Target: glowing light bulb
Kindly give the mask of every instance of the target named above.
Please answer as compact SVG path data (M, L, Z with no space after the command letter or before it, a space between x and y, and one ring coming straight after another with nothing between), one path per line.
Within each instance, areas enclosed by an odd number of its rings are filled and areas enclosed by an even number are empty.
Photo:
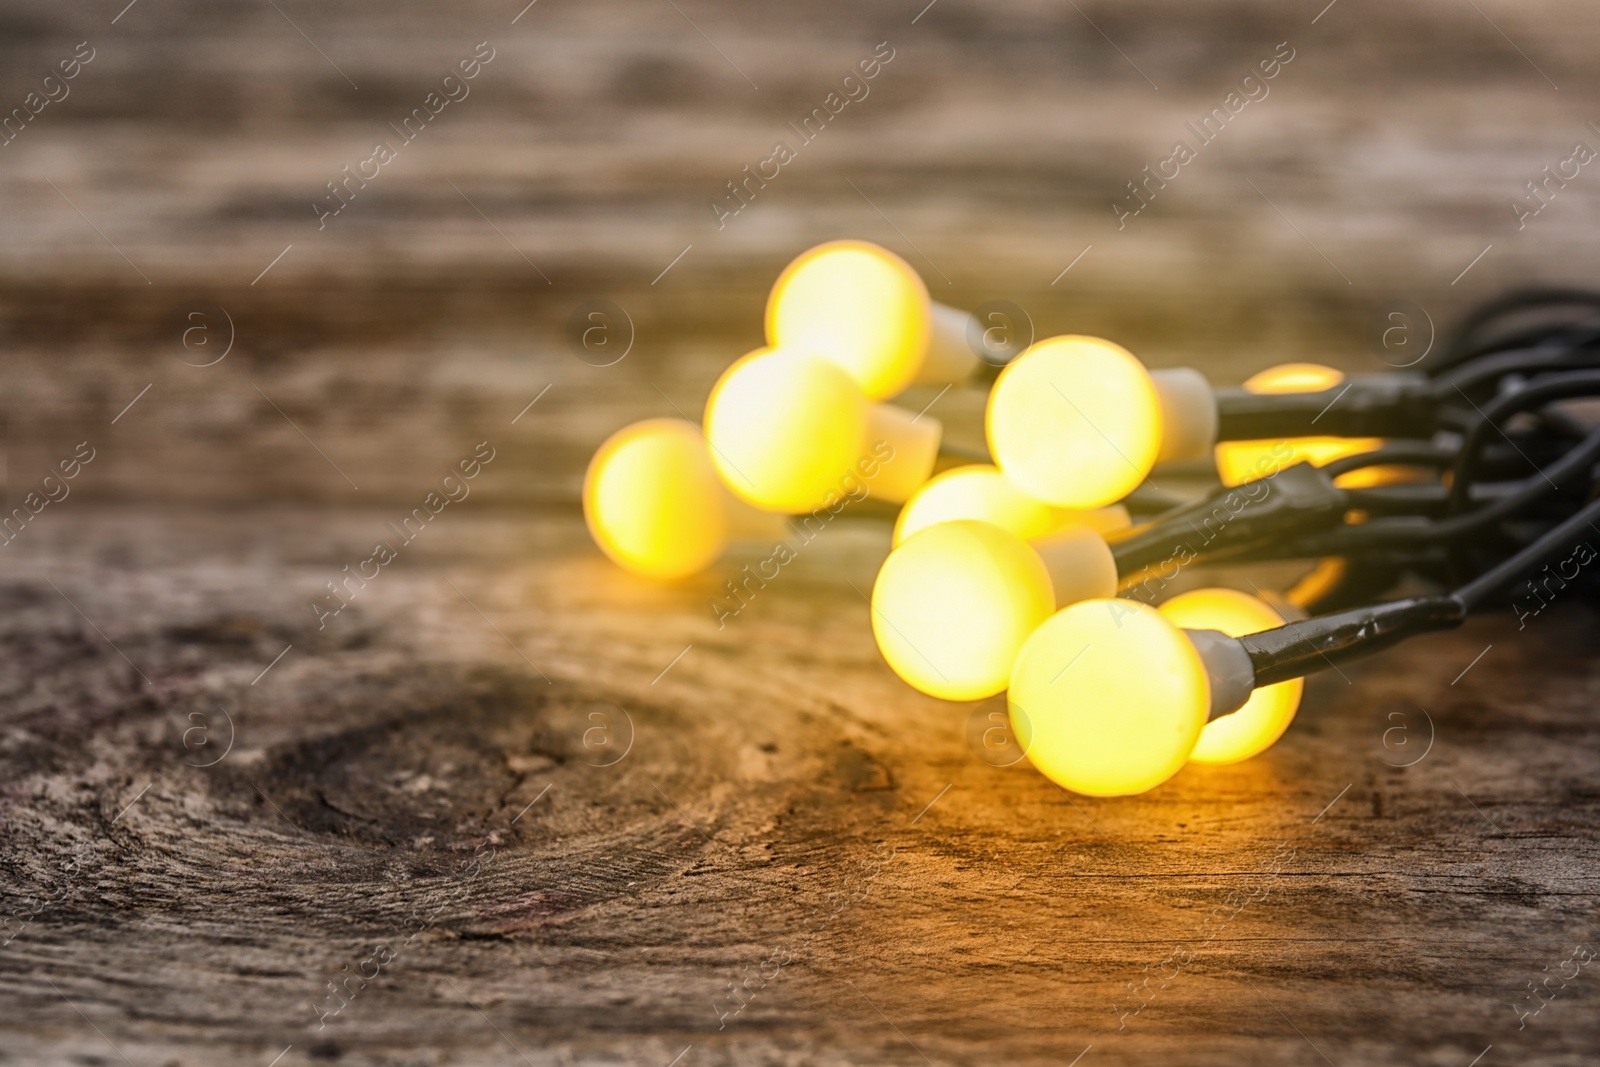
M1218 717L1206 724L1189 758L1196 763L1218 764L1235 763L1259 754L1278 740L1290 724L1300 704L1305 683L1298 678L1254 690L1241 709ZM1174 625L1187 630L1216 630L1235 638L1284 625L1285 618L1261 598L1229 589L1207 588L1184 593L1160 605L1159 613Z
M603 443L587 467L583 489L583 513L592 537L605 554L625 570L657 580L678 579L704 570L724 552L732 533L778 532L782 521L775 516L763 516L731 496L716 474L703 437L690 422L664 418L639 422L617 432Z
M978 362L965 343L967 315L931 301L922 278L902 258L868 241L844 240L826 243L806 251L787 266L771 290L766 312L766 333L769 344L814 353L837 364L853 378L870 399L886 399L914 383L956 382L970 374Z
M1126 528L1132 523L1126 508L1121 505L1089 510L1060 509L1025 493L993 466L976 464L949 469L930 480L903 507L896 523L893 544L898 545L915 533L937 523L970 518L996 525L1027 541L1075 523L1083 523L1102 534Z
M967 701L992 696L1005 688L1018 648L1055 607L1051 578L1038 554L1020 539L996 526L971 519L936 524L913 535L889 555L878 575L871 597L873 634L886 661L899 676L920 691L949 700Z
M1185 765L1205 725L1210 708L1210 681L1204 661L1185 633L1147 605L1126 599L1096 599L1073 604L1045 620L1022 647L1011 675L1008 699L1014 731L1026 740L1026 756L1040 772L1068 790L1092 796L1116 796L1144 792L1167 780Z
M871 495L895 504L903 502L930 477L942 432L938 420L869 401L851 377L833 363L810 354L783 349L761 349L738 360L714 386L707 404L705 428L715 469L734 493L757 508L794 514L814 511L864 490Z
M1150 372L1123 347L1099 338L1069 335L1046 339L1031 346L1001 372L990 395L985 419L990 450L1001 470L1024 491L1058 507L1088 509L1115 503L1142 482L1157 461L1207 455L1216 436L1217 410L1209 386L1197 372L1183 368Z
M872 594L874 636L887 663L904 680L921 691L949 700L977 700L1003 691L1018 650L1036 625L1055 608L1084 598L1111 596L1117 587L1116 563L1104 538L1084 523L1068 524L1028 543L1002 527L978 520L960 519L932 525L909 536L887 556Z
M1233 486L1272 475L1284 466L1301 461L1321 465L1343 457L1377 449L1384 443L1379 438L1346 438L1329 436L1218 442L1214 453L1219 477L1225 485ZM1325 390L1338 385L1345 379L1341 371L1315 363L1290 363L1272 367L1255 374L1243 383L1243 388L1250 393L1274 395ZM1383 484L1394 479L1384 468L1372 467L1350 472L1338 480L1339 485L1349 487Z

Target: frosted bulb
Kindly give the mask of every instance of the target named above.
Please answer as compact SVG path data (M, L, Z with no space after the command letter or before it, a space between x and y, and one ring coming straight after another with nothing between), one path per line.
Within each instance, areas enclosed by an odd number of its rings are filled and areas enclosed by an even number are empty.
M850 375L870 399L886 399L916 382L932 383L953 382L969 375L978 362L964 342L967 315L932 302L921 276L900 257L870 242L843 239L811 248L788 265L772 288L766 311L766 335L770 345L810 352L835 363Z
M1219 478L1225 485L1234 486L1265 477L1294 462L1306 461L1319 466L1340 458L1375 450L1383 444L1381 439L1326 436L1218 442L1214 451ZM1345 379L1341 371L1315 363L1290 363L1272 367L1255 374L1242 384L1249 393L1277 395L1301 392L1317 392L1335 387ZM1390 480L1382 468L1372 467L1347 473L1338 480L1338 485L1350 487L1381 484Z
M938 420L869 401L852 378L833 363L813 355L785 349L760 349L738 360L716 383L707 402L705 427L713 464L726 485L738 496L758 508L797 515L835 504L842 496L858 496L863 485L868 494L893 503L902 503L931 475L942 431Z
M935 476L912 497L903 508L895 525L894 542L897 546L912 535L937 523L969 518L994 524L1028 541L1075 523L1083 523L1104 534L1131 526L1131 518L1123 505L1091 510L1060 509L1023 492L995 466L973 464L952 469Z
M700 431L688 422L666 418L643 421L620 430L603 443L587 467L583 489L584 516L593 539L606 555L628 571L656 579L678 579L705 569L723 552L729 540L728 493L717 476Z
M1210 707L1210 680L1198 650L1182 631L1149 606L1124 599L1096 599L1070 605L1044 621L1022 646L1012 671L1008 699L1014 729L1028 740L1026 755L1038 770L1067 790L1093 796L1129 795L1152 789L1174 775L1188 759L1206 723Z
M1051 578L1038 554L1019 538L995 526L971 519L937 524L912 535L889 555L878 575L871 597L873 634L886 661L899 676L920 691L948 700L971 701L994 695L1005 688L1018 648L1055 605Z
M1116 563L1104 538L1086 524L1068 524L1029 542L992 523L966 519L935 524L911 535L891 552L880 571L872 596L874 634L884 658L900 677L919 690L948 700L976 700L1003 691L1018 650L1037 624L1058 606L1081 599L1114 595L1117 585Z
M990 395L985 421L990 450L1002 472L1026 493L1059 507L1085 509L1101 507L1119 501L1143 481L1157 461L1208 454L1215 440L1217 421L1216 402L1203 378L1189 369L1149 372L1127 349L1101 338L1070 335L1050 338L1032 345L1001 372Z
M1189 758L1196 763L1223 764L1242 761L1265 751L1284 733L1299 707L1304 687L1303 679L1297 678L1254 690L1242 708L1207 722ZM1186 630L1217 630L1233 638L1282 626L1286 622L1282 615L1262 599L1239 591L1219 588L1206 588L1184 593L1162 604L1158 610L1170 623Z

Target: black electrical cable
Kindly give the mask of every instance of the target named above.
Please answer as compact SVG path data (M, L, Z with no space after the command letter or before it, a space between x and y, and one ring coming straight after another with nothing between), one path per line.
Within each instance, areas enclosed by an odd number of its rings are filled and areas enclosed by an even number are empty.
M1347 556L1359 559L1382 549L1410 555L1471 536L1481 538L1495 525L1520 514L1533 519L1529 511L1550 496L1571 499L1571 485L1600 458L1600 431L1598 427L1539 471L1517 479L1479 484L1472 496L1476 508L1456 515L1448 511L1450 489L1436 483L1341 489L1347 509L1367 511L1369 521L1353 522L1325 530L1305 522L1297 533L1274 540L1231 541L1207 553L1213 558L1301 558L1309 556ZM1332 461L1319 469L1329 480L1362 468L1380 465L1446 466L1453 460L1453 451L1417 442L1393 442L1377 450ZM1450 517L1433 517L1443 510Z
M1220 387L1212 390L1217 414L1217 439L1221 441L1258 440L1284 436L1330 435L1351 437L1426 438L1434 434L1439 408L1437 383L1415 372L1351 376L1341 384L1314 391L1283 393L1257 393L1241 387Z
M1515 414L1542 403L1581 396L1600 394L1600 370L1551 375L1546 378L1537 379L1520 389L1501 395L1479 410L1480 418L1465 435L1450 473L1451 485L1450 510L1459 511L1465 507L1473 477L1473 458L1478 446L1492 429L1503 434L1500 423Z
M1348 437L1429 438L1439 429L1471 426L1471 409L1500 390L1509 376L1523 377L1600 368L1600 326L1590 327L1578 341L1507 351L1501 349L1432 378L1416 373L1351 376L1341 384L1318 390L1289 393L1256 393L1238 386L1213 389L1217 418L1217 439L1227 441L1319 434Z
M1430 376L1440 377L1456 369L1503 352L1536 353L1548 354L1558 350L1584 347L1587 342L1583 339L1595 327L1596 319L1592 317L1573 322L1547 323L1495 338L1493 342L1481 345L1450 365L1436 368Z
M1193 503L1165 511L1148 523L1106 536L1119 575L1128 581L1147 567L1185 557L1226 558L1233 553L1288 541L1299 535L1339 524L1348 508L1348 496L1320 468L1302 461L1283 468L1270 477L1235 487L1224 486Z
M1416 441L1398 441L1387 443L1375 450L1338 458L1322 465L1321 469L1333 478L1364 468L1381 465L1447 467L1454 461L1455 451L1428 442Z
M1537 310L1546 310L1563 306L1600 309L1600 292L1567 288L1549 288L1514 291L1478 307L1459 323L1441 348L1440 356L1429 369L1434 374L1489 351L1504 347L1503 337L1487 343L1481 337L1495 321Z
M1453 390L1469 397L1478 386L1488 382L1499 383L1509 375L1530 375L1588 369L1600 366L1600 348L1593 348L1587 343L1580 345L1563 346L1557 349L1518 349L1499 351L1494 355L1462 364L1453 370L1442 373L1434 382L1436 397L1448 401ZM1596 328L1594 342L1600 342L1600 328Z
M1473 405L1476 415L1457 450L1421 441L1391 442L1377 450L1335 460L1320 469L1325 494L1314 502L1310 496L1288 508L1281 499L1271 515L1258 511L1249 522L1235 525L1219 538L1203 527L1218 514L1217 535L1223 534L1229 516L1216 511L1225 489L1185 509L1177 509L1112 541L1113 553L1124 576L1161 560L1174 550L1179 534L1203 533L1207 556L1214 559L1245 556L1259 558L1263 548L1273 556L1344 555L1382 548L1411 549L1442 543L1480 532L1540 501L1600 461L1600 430L1592 431L1547 466L1520 480L1485 485L1485 492L1473 494L1478 454L1501 421L1529 408L1557 400L1600 393L1600 370L1550 374L1488 402L1488 408ZM1336 490L1331 479L1378 464L1451 468L1451 481L1442 498L1437 485ZM1337 506L1379 511L1384 517L1325 530L1330 514ZM1507 435L1507 443L1528 462L1527 453ZM1442 504L1449 519L1429 520Z
M1590 421L1581 426L1572 434L1550 432L1547 428L1536 426L1512 426L1504 437L1490 440L1483 445L1474 460L1468 492L1477 500L1479 485L1491 486L1520 481L1560 460L1583 440L1600 424Z
M1392 575L1405 568L1446 582L1508 558L1551 522L1571 513L1588 491L1591 470L1600 457L1600 434L1557 401L1600 394L1600 292L1557 288L1513 293L1474 312L1458 327L1424 373L1356 377L1337 387L1308 394L1250 394L1242 390L1216 390L1221 439L1251 439L1319 433L1385 438L1383 448L1325 464L1325 481L1375 466L1411 468L1410 480L1341 489L1349 520L1335 525L1282 515L1238 529L1239 536L1211 537L1219 522L1206 518L1218 495L1113 539L1113 552L1125 576L1134 564L1151 565L1186 527L1200 534L1200 552L1209 562L1331 555L1345 558L1352 572L1379 565ZM1537 420L1511 428L1511 419L1524 411Z
M1351 510L1374 516L1411 515L1435 520L1447 518L1448 487L1436 481L1406 482L1346 488ZM1514 481L1480 482L1473 487L1474 506L1497 502L1526 486L1527 478ZM1533 502L1543 505L1549 503L1549 496L1570 502L1576 494L1564 487ZM1571 510L1570 506L1560 511L1563 515Z
M1574 539L1600 531L1594 524L1600 519L1600 500L1595 499L1508 559L1483 573L1457 589L1453 595L1469 613L1480 607L1493 595L1503 592L1517 581L1536 572L1545 565L1572 551L1576 547Z
M1534 307L1568 304L1593 304L1600 308L1600 292L1572 287L1530 287L1509 291L1494 299L1480 304L1458 323L1446 345L1446 352L1458 351L1476 334L1496 319Z
M1186 498L1154 487L1147 482L1143 482L1129 493L1121 502L1131 514L1156 515L1189 505L1190 501Z
M1375 517L1400 516L1417 516L1432 519L1444 517L1447 500L1447 488L1432 481L1413 484L1408 483L1353 487L1347 489L1350 509Z
M1302 544L1285 546L1291 556L1307 554L1343 555L1375 547L1393 547L1438 543L1476 533L1523 510L1530 504L1559 489L1562 484L1600 460L1600 429L1595 429L1583 442L1545 470L1525 479L1519 488L1476 509L1441 520L1377 519L1366 523L1348 524Z
M1434 481L1419 484L1401 483L1372 486L1346 487L1350 508L1376 514L1432 514L1442 508L1446 501L1444 487ZM1392 467L1445 469L1454 462L1454 451L1426 442L1401 441L1388 443L1376 450L1339 458L1322 465L1324 472L1335 479L1352 472L1378 466Z
M1239 638L1251 664L1256 688L1289 680L1392 645L1404 639L1425 632L1453 628L1497 594L1575 548L1574 541L1588 531L1600 530L1600 499L1590 503L1504 561L1448 594L1408 598L1321 616Z
M1592 328L1600 311L1600 305L1584 304L1565 305L1578 310L1579 317L1557 317L1502 331L1498 335L1455 353L1462 364L1496 351L1534 347L1544 347L1569 343L1573 334L1580 334Z

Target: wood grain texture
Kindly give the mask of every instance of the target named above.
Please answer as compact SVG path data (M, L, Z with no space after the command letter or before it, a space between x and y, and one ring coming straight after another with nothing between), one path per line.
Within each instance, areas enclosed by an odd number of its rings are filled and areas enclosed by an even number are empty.
M1595 932L1592 629L1579 612L1554 609L1520 634L1508 613L1314 680L1291 735L1258 761L1187 772L1147 797L1110 801L1067 796L1021 764L992 767L973 731L991 708L948 705L908 692L876 660L861 599L887 535L873 524L831 529L721 632L706 609L714 576L671 590L640 586L596 559L575 521L449 514L320 634L305 604L321 579L371 537L380 517L312 511L129 518L123 509L84 508L65 535L35 555L42 575L7 584L6 872L13 915L41 902L0 955L9 1054L20 1062L112 1061L108 1038L133 1062L265 1062L292 1043L291 1062L518 1062L512 1041L535 1062L667 1062L688 1044L696 1062L915 1062L956 1062L1069 1060L1088 1044L1102 1061L1264 1062L1379 1061L1466 1062L1490 1043L1524 1061L1583 1063L1598 1036L1586 971L1519 1032L1515 1004ZM325 986L366 970L341 1012ZM735 1016L729 982L755 993Z
M967 5L644 3L506 5L228 6L143 0L52 9L0 4L0 106L16 105L79 40L98 49L71 89L0 151L0 388L11 504L81 440L97 457L0 557L0 1062L36 1064L1098 1064L1590 1064L1600 1043L1592 963L1543 1004L1529 990L1600 946L1595 621L1581 604L1560 602L1520 629L1510 608L1311 681L1299 721L1264 757L1232 768L1190 769L1148 796L1112 801L1071 797L984 740L997 704L954 706L912 693L878 659L862 597L888 544L888 525L862 515L834 524L721 630L708 603L760 545L672 588L636 582L602 560L585 537L576 494L587 455L628 420L698 410L726 362L759 341L765 286L809 242L854 233L896 248L953 304L1016 300L1043 333L1108 332L1159 366L1193 362L1220 383L1289 357L1381 370L1367 335L1389 299L1414 299L1442 326L1470 301L1522 282L1587 280L1599 181L1586 169L1519 231L1508 201L1592 132L1594 25L1583 4L1313 4ZM720 231L706 203L882 40L898 50L871 90ZM497 50L471 90L321 231L311 201L482 40ZM1297 56L1218 141L1119 231L1111 200L1283 39ZM313 603L481 440L497 454L471 489L321 630ZM565 326L576 306L599 297L623 306L637 333L627 359L601 369L574 356ZM199 306L225 310L236 347L211 368L181 338ZM935 404L955 439L977 443L982 397L954 390ZM1281 587L1292 567L1249 574Z

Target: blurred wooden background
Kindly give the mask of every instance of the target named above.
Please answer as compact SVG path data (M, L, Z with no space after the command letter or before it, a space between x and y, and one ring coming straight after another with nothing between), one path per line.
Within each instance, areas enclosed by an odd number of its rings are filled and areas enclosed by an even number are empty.
M1587 166L1520 229L1510 202L1599 133L1593 9L1574 2L1012 3L730 4L705 0L353 5L100 0L0 8L0 113L37 108L47 74L86 41L94 57L0 149L0 396L11 507L81 440L97 449L85 471L0 554L0 913L0 1063L725 1063L1587 1063L1600 1043L1591 972L1570 961L1599 941L1594 621L1562 604L1518 632L1511 611L1311 683L1300 723L1266 757L1235 768L1187 772L1147 797L1113 802L1070 797L983 745L991 706L955 707L910 693L877 660L861 598L888 540L881 523L840 524L723 631L705 606L739 562L674 588L645 587L601 561L582 532L576 492L588 454L628 420L698 411L726 362L759 342L764 292L784 262L811 243L852 234L904 254L945 303L1016 302L1041 336L1069 330L1110 334L1155 365L1195 364L1220 383L1290 358L1374 371L1405 359L1373 343L1374 323L1405 300L1418 345L1472 302L1522 284L1589 282L1600 178ZM472 491L322 631L309 604L484 439L497 454ZM720 230L708 205L885 41L895 52L869 88ZM1284 41L1295 58L1122 229L1111 204ZM322 229L312 207L483 41L495 58ZM568 320L596 299L626 312L633 347L612 367L574 348ZM932 410L976 444L981 396L952 390Z
M503 500L571 501L583 458L617 423L669 410L652 383L693 416L718 371L758 340L765 287L798 249L843 234L879 240L914 262L939 298L962 307L1007 298L1029 311L1041 336L1070 329L1111 333L1155 365L1194 363L1222 382L1292 355L1381 370L1367 334L1390 300L1414 300L1443 328L1466 303L1516 284L1591 278L1600 255L1590 237L1597 200L1587 168L1520 232L1508 203L1594 133L1591 21L1586 6L1337 3L1323 14L1282 4L970 5L941 0L916 22L898 5L795 4L772 10L713 3L534 4L518 19L497 5L386 4L382 11L248 4L139 3L110 26L116 4L5 7L3 105L16 107L82 39L96 51L69 89L0 152L5 404L18 471L46 466L57 439L108 421L148 382L150 414L118 424L124 441L84 492L199 502L310 498L349 503L346 486L250 386L253 381L371 493L409 498L418 465L448 463L460 440L500 427L548 383L542 419L518 422L518 476L488 490ZM757 162L884 40L896 56L813 144L719 232L707 203ZM1296 57L1141 214L1119 231L1111 203L1284 40ZM497 58L321 231L312 205L484 40ZM569 353L563 325L590 298L621 304L636 327L635 349L616 367L590 368ZM237 325L236 351L208 373L180 364L185 311L221 305Z

